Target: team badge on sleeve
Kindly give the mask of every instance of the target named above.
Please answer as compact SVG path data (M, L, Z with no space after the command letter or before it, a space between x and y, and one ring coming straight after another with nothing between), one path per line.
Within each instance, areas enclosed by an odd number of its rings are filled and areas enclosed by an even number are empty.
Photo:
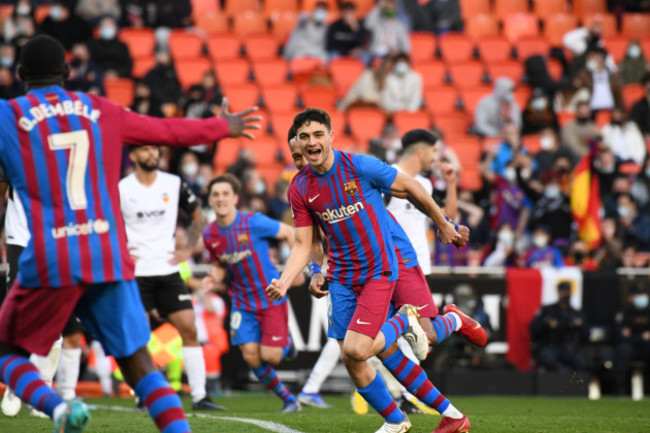
M345 182L344 185L344 190L346 194L351 195L356 195L358 191L357 186L355 181L351 181L349 182Z

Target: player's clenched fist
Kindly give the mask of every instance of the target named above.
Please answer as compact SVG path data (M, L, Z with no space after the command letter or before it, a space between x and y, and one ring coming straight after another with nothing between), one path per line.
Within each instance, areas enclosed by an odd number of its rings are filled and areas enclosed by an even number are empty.
M266 288L266 292L272 299L277 300L281 300L285 295L287 291L287 288L280 280L273 278L270 285Z
M311 295L317 298L321 298L327 295L329 291L321 289L325 282L324 276L320 273L315 273L312 277L309 287L309 291Z
M465 245L469 241L470 235L470 231L468 227L461 225L460 224L458 231L459 236L460 234L460 238L454 241L453 244L457 247L459 248Z
M445 245L455 242L461 239L461 235L458 233L456 231L453 224L449 223L445 225L439 229L438 235L441 242Z

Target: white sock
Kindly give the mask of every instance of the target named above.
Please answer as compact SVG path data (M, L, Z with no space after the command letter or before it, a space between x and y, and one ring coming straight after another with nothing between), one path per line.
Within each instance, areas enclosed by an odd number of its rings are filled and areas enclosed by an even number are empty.
M400 336L397 341L398 346L399 348L404 354L407 357L417 365L420 365L420 361L415 355L412 348L404 338Z
M302 392L308 394L318 394L322 385L339 361L340 359L340 347L338 341L329 337L327 342L323 348L320 355L309 376L307 381L303 387Z
M76 398L76 387L79 375L80 367L81 348L71 349L62 348L56 384L57 384L57 390L63 399L67 401Z
M441 414L444 417L449 417L455 419L459 419L463 417L463 414L459 411L450 403L446 410Z
M61 336L52 346L47 356L43 357L35 354L30 355L30 360L38 369L42 379L50 386L52 385L52 380L57 370L57 368L61 354L62 342L63 340Z
M95 340L90 344L95 354L96 365L95 367L96 373L99 379L103 395L111 395L112 391L111 366L109 358L105 354L104 350L99 342Z
M453 313L446 313L448 314L454 317L454 318L456 322L456 327L455 331L459 331L462 326L462 322L459 315L457 313Z
M381 361L377 357L373 357L368 360L368 362L377 372L382 378L385 383L386 387L393 398L394 399L399 399L406 390L394 377L383 365Z
M188 379L192 400L193 402L197 402L206 397L206 369L203 355L203 351L200 346L194 347L190 347L182 346L182 352L183 362Z

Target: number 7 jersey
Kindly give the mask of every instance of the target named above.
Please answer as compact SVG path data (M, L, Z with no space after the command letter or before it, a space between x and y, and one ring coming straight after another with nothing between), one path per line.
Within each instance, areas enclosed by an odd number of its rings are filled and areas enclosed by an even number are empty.
M214 141L228 135L228 126L222 118L203 122L180 119L156 119L131 112L101 97L66 91L57 85L32 90L25 96L8 101L0 101L0 162L11 185L17 192L24 207L31 238L20 258L18 280L23 287L58 287L81 283L98 283L134 279L134 265L128 254L124 224L120 210L118 185L121 169L123 144L190 145Z

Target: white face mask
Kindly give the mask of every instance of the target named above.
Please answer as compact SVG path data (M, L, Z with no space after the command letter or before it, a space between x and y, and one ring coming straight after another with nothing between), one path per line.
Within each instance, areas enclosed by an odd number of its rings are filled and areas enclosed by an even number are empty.
M254 190L255 194L264 194L266 190L266 184L261 180L255 184Z
M313 14L313 18L316 22L323 23L327 20L328 14L327 10L321 9L320 8L315 10Z
M618 206L617 208L617 212L620 217L626 219L632 216L632 212L630 208L626 206Z
M547 242L547 237L544 235L535 235L533 238L533 244L538 248L543 248L547 246L548 240Z
M516 170L512 167L507 167L504 172L504 177L507 181L512 183L515 182L516 178Z
M512 231L508 230L501 230L498 234L497 239L499 244L509 248L513 246L514 244L514 234Z
M628 48L627 55L631 58L636 58L640 57L641 53L641 48L637 45L633 45Z
M62 7L57 5L58 6L52 6L50 9L50 14L49 12L50 17L54 20L57 20L62 17L63 13L63 11Z
M544 191L545 196L549 198L555 198L559 196L561 192L559 187L555 185L550 185L549 187L548 185Z
M598 62L595 60L590 60L586 62L586 67L588 71L594 72L598 70Z
M16 14L22 16L26 16L30 14L31 10L30 6L26 4L22 4L16 7Z
M396 64L394 68L394 72L399 75L404 75L409 72L410 67L408 63L406 62L401 61Z
M540 139L540 143L542 151L543 150L550 150L554 147L555 143L555 141L553 137L549 136L542 136Z
M193 161L182 166L181 171L183 175L189 178L193 177L197 174L198 170L198 164L194 163Z
M528 179L531 177L532 173L531 169L525 168L520 171L520 174L523 179Z
M544 110L547 106L548 105L548 101L544 98L535 98L531 103L531 107L535 110L540 111Z
M2 56L4 57L0 57L0 66L5 67L10 67L13 65L14 61L13 57L7 56Z
M390 149L393 150L397 151L402 149L402 145L401 140L400 138L395 138L391 140L389 146Z
M113 39L116 35L117 31L116 27L112 26L105 26L100 29L100 30L99 34L101 38L105 40L109 40Z
M650 302L649 303L650 300L647 294L642 294L634 297L634 301L633 302L635 307L639 309L643 309L647 308Z

